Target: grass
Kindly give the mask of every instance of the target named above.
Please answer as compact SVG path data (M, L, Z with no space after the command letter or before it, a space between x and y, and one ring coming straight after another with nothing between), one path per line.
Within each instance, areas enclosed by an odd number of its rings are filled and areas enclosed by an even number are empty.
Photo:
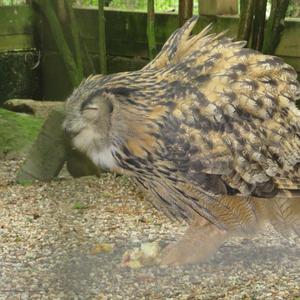
M88 209L89 207L89 206L80 202L76 202L73 207L73 209L81 210L84 209Z
M13 112L0 108L0 153L5 155L12 152L15 153L22 153L24 150L29 148L34 141L37 136L40 129L43 123L43 120L32 116Z
M24 179L20 179L22 180L18 180L18 184L22 185L23 186L29 186L33 184L34 182L34 180Z

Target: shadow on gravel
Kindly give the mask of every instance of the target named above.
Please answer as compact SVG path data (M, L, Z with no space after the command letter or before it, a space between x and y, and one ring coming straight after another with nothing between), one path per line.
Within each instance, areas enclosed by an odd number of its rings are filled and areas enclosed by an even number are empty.
M273 273L282 266L287 267L294 262L300 260L300 250L295 247L278 247L267 246L259 247L250 240L247 240L240 245L224 245L212 260L206 263L184 267L168 268L162 268L154 266L137 269L122 268L120 265L122 254L127 250L136 247L137 245L120 246L115 248L113 252L109 253L102 253L95 255L90 255L87 250L71 252L66 256L60 257L52 271L55 276L58 288L63 291L71 291L76 295L93 299L100 297L99 299L116 299L116 295L120 295L120 299L142 297L150 299L164 299L167 297L179 297L183 290L194 286L198 286L205 283L206 287L210 284L212 289L218 289L218 285L222 284L227 285L230 278L242 273L246 275L241 280L246 279L248 275L264 278L263 272Z

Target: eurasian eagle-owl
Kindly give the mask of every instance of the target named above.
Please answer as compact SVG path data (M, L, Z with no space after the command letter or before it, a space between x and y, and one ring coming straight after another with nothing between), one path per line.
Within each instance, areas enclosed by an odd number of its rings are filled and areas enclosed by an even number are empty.
M172 218L186 220L191 224L185 235L177 244L168 246L162 253L162 264L178 264L198 261L210 255L233 233L254 231L262 222L269 221L281 232L292 229L300 235L300 198L296 195L300 187L300 113L294 104L300 95L300 90L296 71L277 57L264 55L256 51L243 48L246 42L235 42L221 34L208 34L210 26L195 36L189 36L198 18L192 18L169 38L156 58L141 70L104 76L98 75L89 77L76 89L66 102L66 116L64 127L71 137L74 147L88 155L97 166L115 172L132 176L149 195L153 204Z

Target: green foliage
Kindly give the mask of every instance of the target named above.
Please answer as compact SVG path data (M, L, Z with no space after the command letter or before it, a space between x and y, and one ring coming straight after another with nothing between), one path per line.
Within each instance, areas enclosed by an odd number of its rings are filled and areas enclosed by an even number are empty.
M21 179L23 180L18 180L18 182L17 183L23 186L29 186L33 184L35 182L33 180L25 179Z
M286 15L286 17L290 17L299 18L300 16L300 0L290 0L289 3L288 9ZM270 14L271 4L272 0L268 0L267 11L267 16L271 15Z
M15 5L25 4L26 2L26 0L0 0L0 6L4 6Z
M34 141L42 125L43 120L35 117L23 114L11 112L7 110L0 108L0 154L4 155L10 153L10 152L19 153L30 146Z
M290 17L295 17L299 18L300 16L300 0L290 0L289 9L288 7L287 16Z
M73 209L82 210L83 209L87 209L89 206L80 202L76 202L73 207Z

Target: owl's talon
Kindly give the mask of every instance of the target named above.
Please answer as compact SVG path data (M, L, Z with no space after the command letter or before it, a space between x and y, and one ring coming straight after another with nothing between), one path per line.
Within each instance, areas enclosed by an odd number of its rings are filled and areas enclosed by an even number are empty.
M205 222L200 223L195 221L187 230L183 236L178 242L170 244L163 249L158 263L162 266L177 266L190 264L203 262L211 258L225 240L228 238L229 234L227 231L221 230L211 223Z

